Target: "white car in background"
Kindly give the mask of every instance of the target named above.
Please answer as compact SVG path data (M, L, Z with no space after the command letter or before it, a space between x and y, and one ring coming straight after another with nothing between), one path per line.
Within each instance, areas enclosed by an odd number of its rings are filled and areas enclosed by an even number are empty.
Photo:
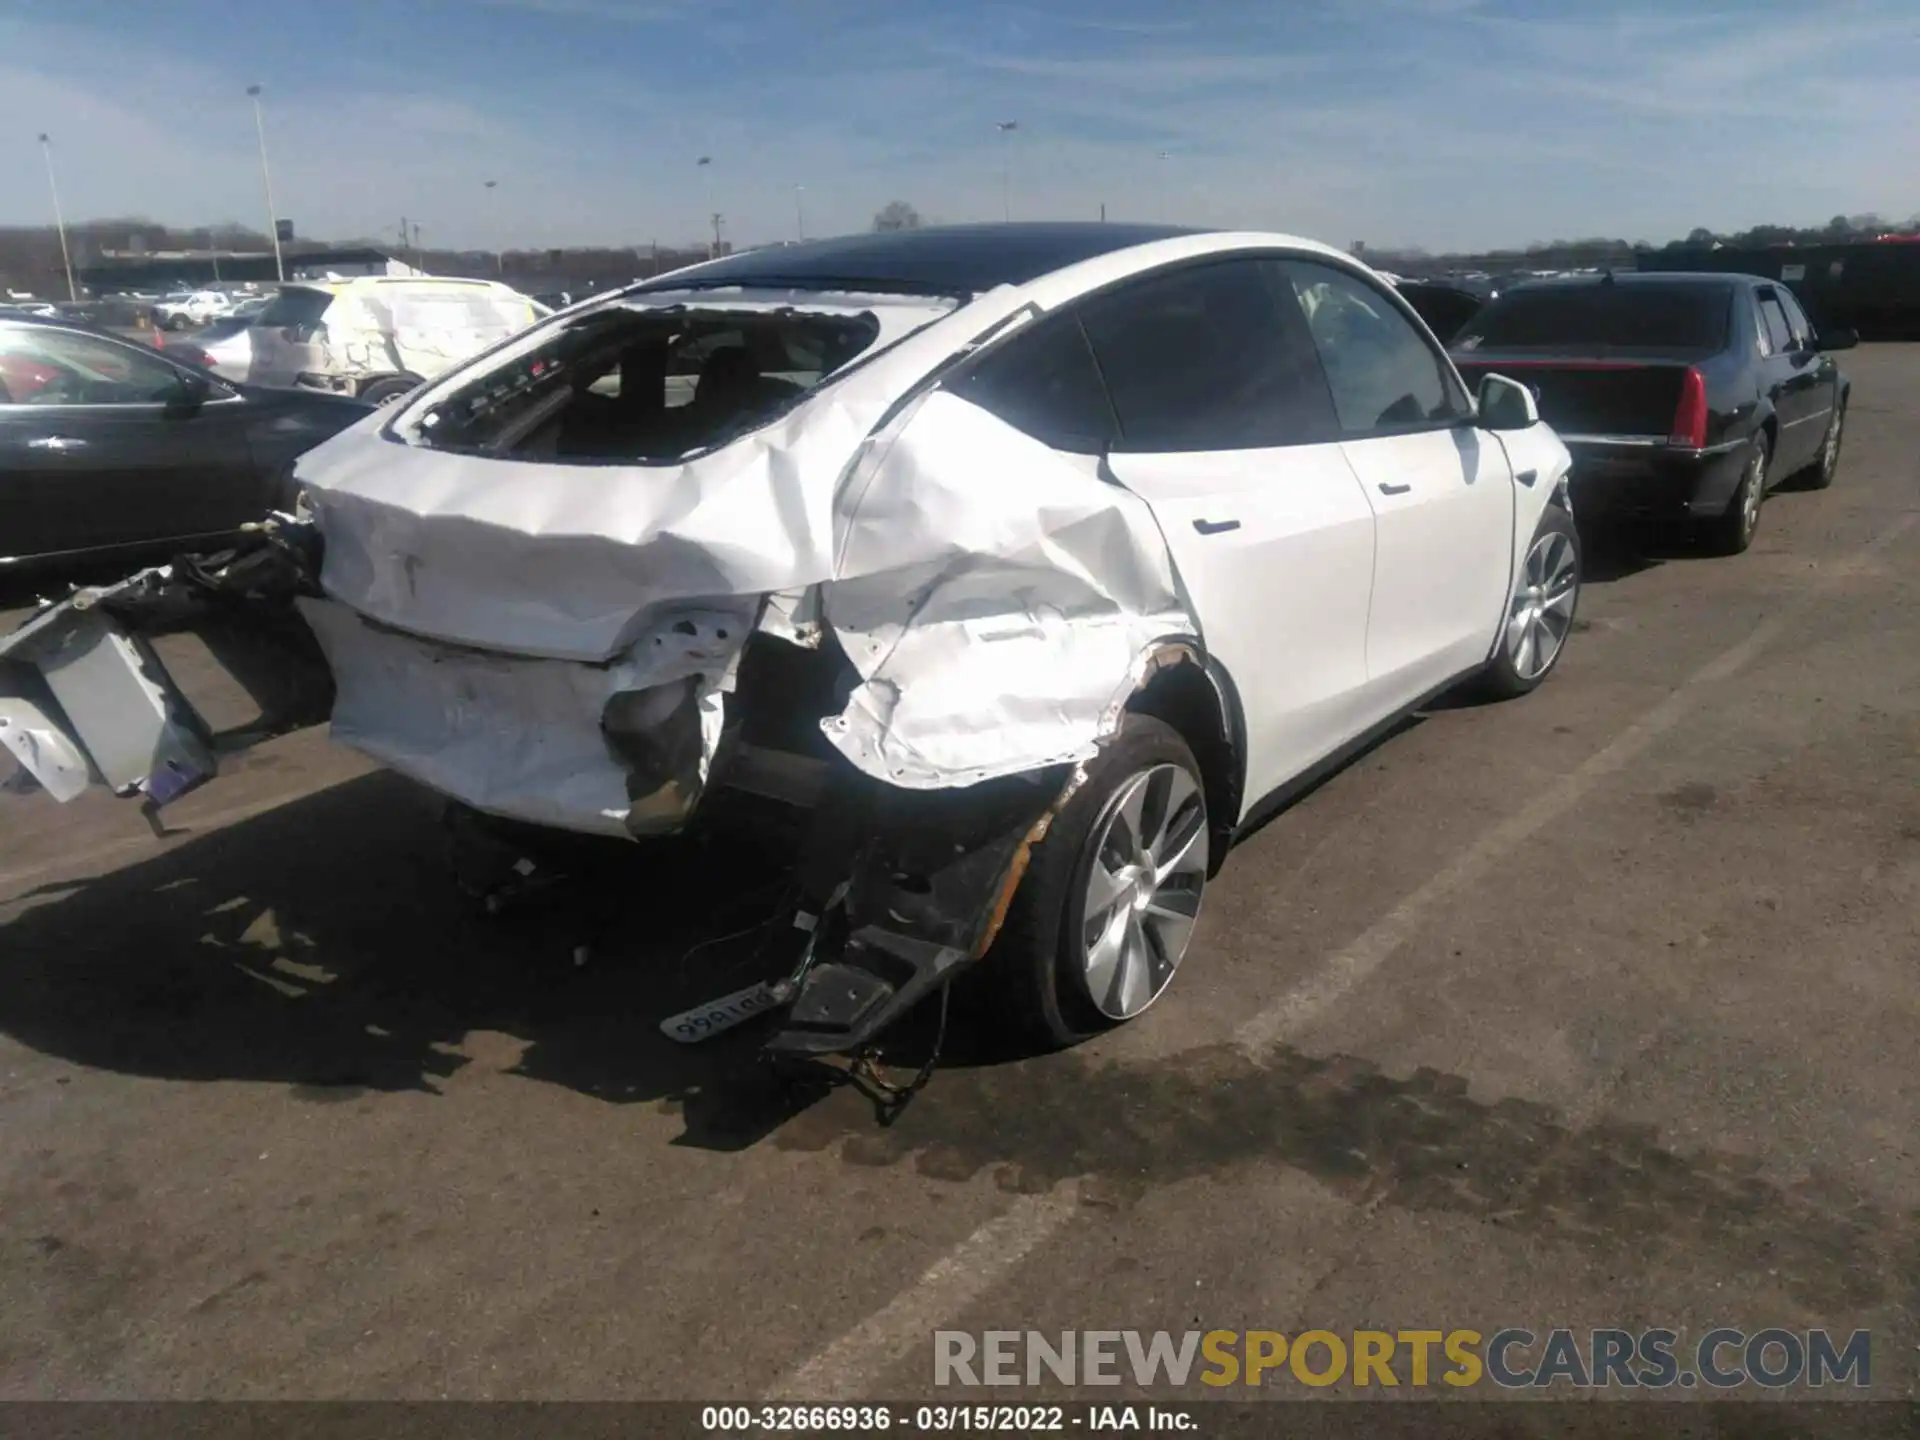
M248 382L272 386L312 388L385 405L553 312L501 282L474 279L362 277L288 283L250 326Z
M154 305L153 314L157 328L169 331L180 330L202 325L227 314L233 309L234 302L230 296L220 291L204 290L173 292Z
M743 812L704 803L725 790L801 814L791 908L773 926L799 953L782 980L691 1013L687 1039L767 1009L777 1053L852 1052L973 964L1009 1023L1056 1045L1139 1015L1165 991L1185 956L1206 887L1235 839L1438 694L1467 681L1498 697L1527 693L1553 671L1575 618L1582 556L1565 498L1570 456L1521 383L1490 373L1473 396L1435 337L1382 277L1340 251L1285 235L1107 224L929 228L776 247L698 265L574 307L300 457L305 510L233 565L235 595L304 619L327 659L333 737L439 793L510 861L469 875L545 873L541 847L575 833L655 842ZM102 773L156 805L213 774L212 746L169 717L190 713L152 655L121 687L68 668L86 626L126 629L182 585L163 570L35 620L32 640L0 640L0 680L0 738L62 799ZM46 692L62 703L58 719L28 710Z

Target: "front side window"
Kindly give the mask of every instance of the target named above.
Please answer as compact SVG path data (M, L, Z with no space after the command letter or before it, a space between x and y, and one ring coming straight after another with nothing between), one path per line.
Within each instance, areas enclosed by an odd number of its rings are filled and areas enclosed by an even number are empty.
M1326 385L1311 343L1287 305L1272 261L1249 258L1182 268L1128 284L1077 307L1118 418L1121 448L1141 452L1220 451L1313 443L1333 438L1333 423Z
M183 384L180 373L159 358L105 339L69 332L20 327L0 330L0 404L28 406L160 404L179 397Z
M1422 428L1455 423L1471 417L1471 406L1443 358L1385 295L1358 277L1321 263L1290 260L1282 264L1323 365L1342 431L1349 435Z
M1101 376L1079 319L1071 313L1046 317L993 350L949 387L954 393L983 408L1020 431L1056 449L1080 453L1097 453L1115 435L1116 423Z

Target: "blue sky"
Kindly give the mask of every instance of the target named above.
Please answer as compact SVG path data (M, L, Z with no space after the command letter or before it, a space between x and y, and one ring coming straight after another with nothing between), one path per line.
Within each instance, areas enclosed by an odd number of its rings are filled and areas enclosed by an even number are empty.
M1920 36L1911 0L1792 0L1524 3L1520 0L889 0L272 0L0 0L0 224L44 223L51 213L36 134L50 131L68 217L132 213L181 224L264 218L248 84L263 82L278 208L309 235L391 234L406 214L432 246L684 243L701 233L708 193L739 241L791 237L798 184L810 235L864 227L881 204L900 197L934 220L998 219L1006 164L1014 216L1167 219L1281 229L1333 242L1418 243L1436 250L1602 233L1661 241L1699 224L1821 223L1836 212L1908 216L1920 207Z

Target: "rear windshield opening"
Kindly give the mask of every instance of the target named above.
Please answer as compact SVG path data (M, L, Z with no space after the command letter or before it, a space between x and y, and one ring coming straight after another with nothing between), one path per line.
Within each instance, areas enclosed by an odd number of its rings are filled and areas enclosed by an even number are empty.
M865 351L881 333L873 313L828 315L799 312L639 311L617 307L590 312L558 330L541 346L455 390L421 417L418 442L430 447L528 459L584 463L669 463L767 424L797 404L810 389Z
M1511 291L1494 300L1467 324L1454 343L1458 349L1496 351L1545 350L1655 350L1707 355L1723 349L1727 341L1732 291L1723 286L1693 288L1674 285L1593 284L1578 287Z
M273 328L317 327L334 299L330 292L298 287L288 287L283 289L253 318L256 325Z

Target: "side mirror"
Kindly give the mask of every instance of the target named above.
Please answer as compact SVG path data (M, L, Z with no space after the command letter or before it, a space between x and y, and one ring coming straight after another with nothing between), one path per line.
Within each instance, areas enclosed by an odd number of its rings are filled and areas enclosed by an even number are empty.
M1836 327L1817 331L1814 337L1813 349L1822 352L1844 350L1854 348L1858 343L1858 335L1855 329L1843 327Z
M1539 423L1540 415L1534 394L1526 385L1496 373L1489 373L1481 380L1477 394L1478 422L1482 428L1495 431L1514 431L1527 429Z
M212 391L212 384L203 377L183 374L175 393L166 401L165 412L170 418L189 418L196 414L206 402Z

